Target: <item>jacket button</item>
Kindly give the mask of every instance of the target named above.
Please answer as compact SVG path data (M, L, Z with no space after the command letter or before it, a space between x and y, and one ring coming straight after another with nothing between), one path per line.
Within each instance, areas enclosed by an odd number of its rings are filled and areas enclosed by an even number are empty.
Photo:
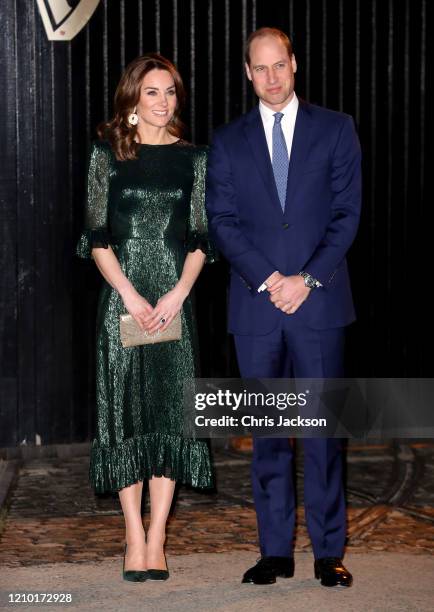
M288 223L283 223L282 225L283 229L288 229L289 225Z

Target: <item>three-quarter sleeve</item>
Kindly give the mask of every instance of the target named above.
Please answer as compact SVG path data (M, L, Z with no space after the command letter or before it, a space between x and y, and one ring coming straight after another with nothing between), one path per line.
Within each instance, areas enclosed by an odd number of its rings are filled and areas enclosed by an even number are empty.
M88 168L87 185L84 228L79 238L76 249L76 255L83 258L91 258L92 248L97 247L107 248L113 241L110 235L108 219L108 199L110 172L112 161L112 152L107 144L100 142L94 142L91 150Z
M206 262L211 263L217 260L217 252L208 235L208 229L207 216L205 206L205 184L207 161L207 148L198 148L195 149L194 161L194 179L192 189L186 243L186 250L192 252L198 249L202 250L206 256Z

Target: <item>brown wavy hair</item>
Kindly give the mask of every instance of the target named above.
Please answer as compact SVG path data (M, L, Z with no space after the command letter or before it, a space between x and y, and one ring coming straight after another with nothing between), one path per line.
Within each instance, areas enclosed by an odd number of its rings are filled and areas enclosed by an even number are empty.
M173 78L176 92L177 103L174 114L166 129L171 135L181 138L184 132L184 125L180 118L181 113L185 103L185 91L181 76L174 65L168 59L157 53L149 53L135 59L127 66L122 75L116 90L114 100L114 115L108 122L104 122L98 125L97 132L99 138L109 142L117 159L123 161L137 158L137 144L135 140L138 128L129 124L128 117L134 110L139 101L142 81L146 74L155 69L165 70L171 74Z

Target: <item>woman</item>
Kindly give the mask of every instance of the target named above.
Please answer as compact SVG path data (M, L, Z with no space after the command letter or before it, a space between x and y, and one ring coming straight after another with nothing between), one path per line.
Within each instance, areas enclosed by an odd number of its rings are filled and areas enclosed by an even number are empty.
M183 438L183 380L195 375L195 333L191 302L188 297L206 258L212 262L212 250L208 241L204 197L206 149L193 146L182 139L181 111L185 96L181 76L168 60L155 53L135 59L126 69L116 90L113 120L98 127L99 142L94 143L90 158L85 228L76 247L80 257L92 257L105 280L99 300L97 320L97 432L91 448L90 481L97 492L118 491L126 526L126 540L123 575L125 580L167 579L168 572L164 554L165 529L176 480L198 487L212 487L212 475L208 448L205 441ZM119 316L129 312L141 328L151 333L168 328L177 313L182 312L182 340L122 348L119 335ZM143 479L149 479L150 507L150 525L146 535L142 524L141 503Z

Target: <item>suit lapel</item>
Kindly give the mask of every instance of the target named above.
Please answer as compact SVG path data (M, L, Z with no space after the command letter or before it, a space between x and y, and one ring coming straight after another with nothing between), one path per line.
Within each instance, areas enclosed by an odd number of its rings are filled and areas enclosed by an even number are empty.
M258 105L245 117L244 131L259 173L264 183L267 192L273 205L282 216L282 210L275 183L273 171L268 148Z
M288 175L285 211L285 214L291 214L293 200L296 189L300 182L305 160L310 149L311 123L312 121L308 104L299 98L299 105L295 125Z

